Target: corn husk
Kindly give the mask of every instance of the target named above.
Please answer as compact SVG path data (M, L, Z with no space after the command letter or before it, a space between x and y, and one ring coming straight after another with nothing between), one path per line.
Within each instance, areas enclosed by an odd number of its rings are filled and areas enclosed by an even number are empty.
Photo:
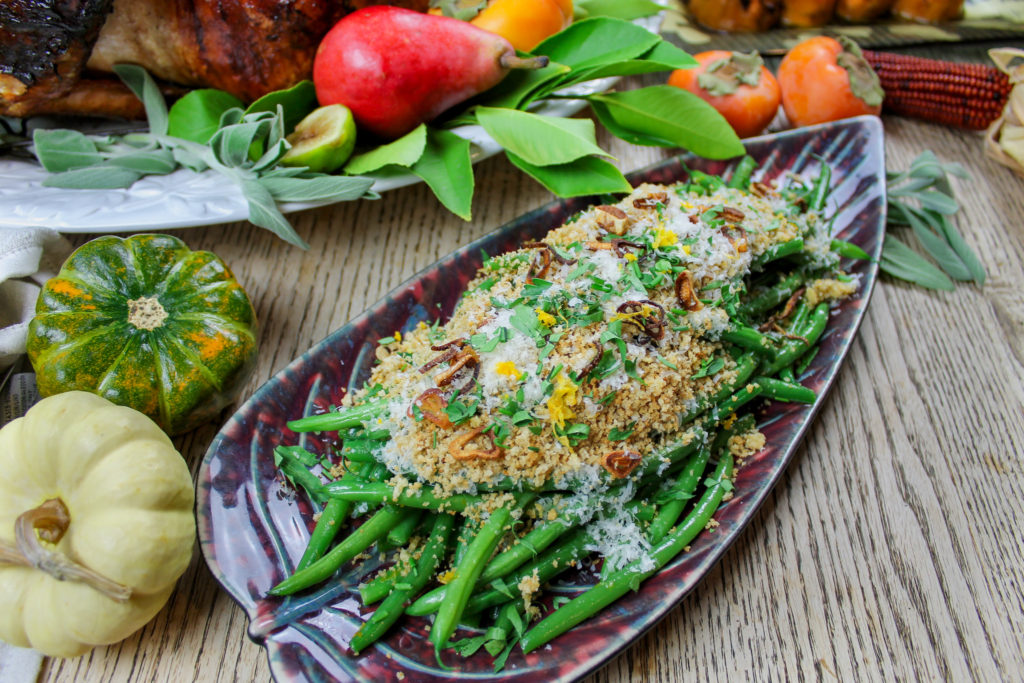
M994 48L989 51L989 56L998 68L1008 75L1013 86L1002 115L990 125L986 132L985 145L986 155L1024 176L1024 50L1013 48Z

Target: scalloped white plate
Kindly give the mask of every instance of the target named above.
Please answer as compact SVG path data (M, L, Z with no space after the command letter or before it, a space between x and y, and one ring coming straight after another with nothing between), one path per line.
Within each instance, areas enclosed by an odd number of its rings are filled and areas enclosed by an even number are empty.
M228 179L212 170L197 174L182 168L165 176L146 176L127 189L103 190L73 190L43 186L42 182L48 174L34 161L0 156L0 228L48 227L67 233L110 233L183 228L246 220L248 216L247 204L238 188ZM462 126L452 131L473 143L472 156L473 164L503 150L480 126ZM573 115L585 106L582 101L554 100L543 103L536 111L546 115L566 117ZM421 182L417 176L405 174L378 180L372 188L377 193ZM578 95L598 93L611 87L619 79L607 78L582 84L566 91ZM334 203L323 201L319 202L281 204L281 210L286 213ZM657 32L661 19L661 14L634 22L653 32Z

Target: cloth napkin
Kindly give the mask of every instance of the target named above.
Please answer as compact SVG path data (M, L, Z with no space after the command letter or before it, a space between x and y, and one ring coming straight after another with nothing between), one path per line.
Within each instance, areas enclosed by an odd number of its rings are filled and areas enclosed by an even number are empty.
M0 641L0 683L33 683L38 680L42 663L42 655L35 650L16 647Z
M36 299L44 282L56 274L64 260L71 253L71 247L67 240L54 230L43 228L0 230L0 369L5 369L14 363L25 351L28 324L33 315Z
M70 254L71 245L55 230L36 228L11 230L0 230L0 370L5 370L16 362L25 352L28 324L34 313L35 303L43 283L57 272L65 258ZM32 683L38 679L42 663L42 655L36 651L17 647L0 642L0 683Z

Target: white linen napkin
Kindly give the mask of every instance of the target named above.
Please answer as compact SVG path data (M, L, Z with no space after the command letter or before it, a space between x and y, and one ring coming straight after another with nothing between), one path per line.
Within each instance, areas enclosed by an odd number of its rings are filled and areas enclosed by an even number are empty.
M39 677L43 656L35 650L16 647L0 641L0 683L34 683Z
M28 324L33 315L36 299L43 283L56 274L64 260L71 252L71 245L56 231L45 228L25 228L21 229L0 230L0 369L6 368L14 363L25 351Z

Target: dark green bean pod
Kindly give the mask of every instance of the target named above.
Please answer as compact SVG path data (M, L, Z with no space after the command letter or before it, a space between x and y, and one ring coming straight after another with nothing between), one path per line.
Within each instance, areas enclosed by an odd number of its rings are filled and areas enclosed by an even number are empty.
M637 561L618 571L552 613L531 629L525 633L520 643L524 653L529 653L588 618L624 595L655 573L683 550L706 526L719 506L728 487L725 483L732 475L732 457L727 452L721 459L711 479L712 483L706 490L689 515L660 543L652 549L650 556L654 563L654 568L642 572Z
M357 654L380 638L405 611L405 603L419 592L433 576L444 554L447 543L455 522L454 516L447 514L437 514L434 519L430 534L416 565L397 581L394 590L390 592L368 621L363 624L351 639L349 647Z
M404 508L388 505L377 512L329 552L301 571L297 572L272 588L269 593L276 596L289 595L325 580L344 564L355 557L383 536L410 512Z

